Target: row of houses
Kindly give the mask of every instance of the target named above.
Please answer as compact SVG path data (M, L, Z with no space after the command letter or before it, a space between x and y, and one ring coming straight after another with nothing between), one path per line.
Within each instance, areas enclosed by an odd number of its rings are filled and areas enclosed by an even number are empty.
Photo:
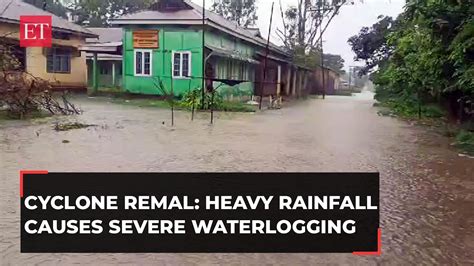
M33 75L50 80L57 88L78 89L89 87L121 87L125 92L154 95L163 93L157 86L157 82L161 82L167 90L172 90L175 95L182 95L191 90L201 88L204 76L206 87L211 86L221 92L241 93L251 95L276 96L299 96L324 91L330 92L337 89L338 76L328 69L324 70L326 81L326 88L322 88L322 76L317 71L294 64L290 54L274 44L268 44L257 29L243 28L210 11L205 11L199 6L187 0L159 0L147 10L123 16L112 21L113 28L85 28L53 15L53 48L20 48L18 40L18 24L20 15L52 15L19 0L14 0L0 3L0 34L11 42L13 51L22 63L22 69Z

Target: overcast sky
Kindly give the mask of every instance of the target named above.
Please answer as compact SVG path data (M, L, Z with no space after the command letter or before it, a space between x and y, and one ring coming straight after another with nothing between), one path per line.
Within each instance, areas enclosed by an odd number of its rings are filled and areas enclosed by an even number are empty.
M361 28L365 26L370 26L376 22L379 15L398 16L402 11L405 0L364 0L362 4L357 0L353 1L357 4L342 7L340 14L333 20L324 35L324 48L326 53L340 54L346 62L346 67L354 65L362 65L362 62L354 62L353 58L354 56L349 45L347 44L347 40L352 36L358 33ZM264 36L268 36L269 22L271 10L272 0L256 0L258 9L257 14L259 18L257 24ZM282 28L282 21L280 13L279 0L275 0L274 20L271 38L273 42L279 44L281 43L275 32L275 28ZM284 10L289 6L297 4L298 0L281 0ZM207 9L212 5L213 0L205 0ZM202 0L191 0L196 3L202 6Z

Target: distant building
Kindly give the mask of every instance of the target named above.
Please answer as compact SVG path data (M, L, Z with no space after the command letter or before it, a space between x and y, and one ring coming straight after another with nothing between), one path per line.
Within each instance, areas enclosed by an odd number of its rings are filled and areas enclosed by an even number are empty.
M4 37L7 42L11 44L10 48L13 53L21 63L20 71L25 71L34 76L40 78L50 81L55 88L62 89L80 90L87 88L87 80L86 57L78 48L85 43L86 38L93 38L97 36L92 32L55 15L37 8L20 0L10 0L8 1L0 1L0 37ZM43 15L52 16L53 32L52 48L31 47L25 48L20 47L19 42L19 21L21 15Z
M334 93L341 88L341 77L340 73L330 68L325 67L323 71L321 67L317 67L315 71L315 82L312 87L311 94L320 94L324 93L328 95L336 94ZM323 79L323 73L325 74ZM322 85L324 81L324 86Z

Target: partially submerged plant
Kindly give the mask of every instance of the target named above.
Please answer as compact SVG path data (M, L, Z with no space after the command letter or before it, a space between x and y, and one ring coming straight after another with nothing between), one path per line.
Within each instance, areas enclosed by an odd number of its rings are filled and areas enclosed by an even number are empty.
M53 96L52 89L50 82L34 76L26 72L21 69L21 64L11 51L11 46L5 37L0 37L0 107L4 107L9 116L22 119L33 113L42 112L48 112L51 114L59 114L64 115L79 114L82 112L68 101L63 93L61 103Z
M85 124L76 122L72 123L56 123L54 127L54 130L59 131L67 131L77 129L81 129L91 127L95 127L96 125Z
M14 71L5 71L0 73L0 105L5 106L6 110L10 116L22 119L28 115L37 112L47 112L53 115L57 114L66 115L81 114L81 111L68 101L65 94L60 97L60 101L53 94L51 84L47 81L41 79L30 75L24 72Z

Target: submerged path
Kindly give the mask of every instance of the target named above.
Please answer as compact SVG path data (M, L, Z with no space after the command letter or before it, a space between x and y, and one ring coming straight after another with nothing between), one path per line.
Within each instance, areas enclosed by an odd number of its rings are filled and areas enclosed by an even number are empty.
M393 118L377 116L377 108L372 107L373 101L363 95L355 97L330 97L325 100L308 100L284 109L255 114L218 114L217 125L209 126L206 114L199 114L196 121L190 122L188 113L178 112L174 129L161 124L170 119L168 110L118 105L92 99L81 98L76 101L86 112L80 117L51 118L29 122L0 122L0 235L0 264L61 264L82 263L105 264L121 263L140 264L277 264L290 265L323 263L350 264L374 263L474 264L474 252L474 159L458 157L458 152L450 147L449 139ZM19 223L18 171L23 168L56 171L134 171L138 172L181 171L302 171L381 171L381 218L383 239L383 256L379 258L332 254L173 254L19 254ZM97 125L97 127L56 133L51 127L55 120L73 120Z

